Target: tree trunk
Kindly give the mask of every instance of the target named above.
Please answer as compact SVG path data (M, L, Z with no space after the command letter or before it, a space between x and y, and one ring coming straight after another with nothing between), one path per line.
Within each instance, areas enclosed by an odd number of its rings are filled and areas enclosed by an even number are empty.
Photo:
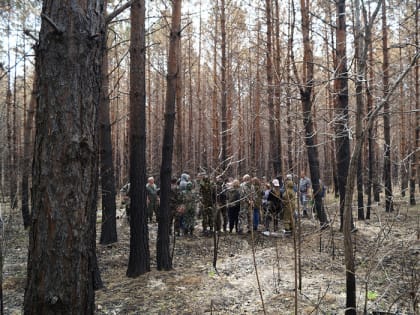
M161 185L161 196L160 213L158 225L157 248L157 270L172 270L172 258L169 249L169 232L170 224L169 219L170 215L169 198L171 186L172 166L173 144L176 94L177 80L181 79L180 75L179 54L181 31L181 10L182 0L174 0L172 7L172 21L171 26L167 76L167 84L165 108L165 119L164 134L162 152L162 161L160 173Z
M150 271L150 261L149 240L146 207L146 115L145 72L146 49L145 44L145 0L134 0L131 5L131 37L130 54L131 58L130 77L130 124L129 126L130 148L130 252L128 266L126 273L128 277L136 277Z
M226 48L226 27L225 4L225 0L221 0L220 9L221 10L220 15L221 49L221 70L220 68L221 76L221 140L221 159L220 157L221 168L223 172L226 172L229 165L228 160L228 156L227 152L228 148L228 132L227 97L227 71Z
M356 96L356 142L361 137L363 125L362 126L363 112L363 83L365 80L365 75L366 55L362 55L363 44L362 37L362 32L360 22L360 5L359 0L355 0L355 5L355 54L356 64L355 62L356 70L355 86ZM363 173L362 151L361 150L358 158L357 169L357 191L358 213L358 220L364 220L365 216L364 214Z
M281 59L280 36L281 38L280 29L280 16L279 1L277 0L275 2L275 17L276 15L275 24L275 60L274 64L275 74L274 81L275 89L274 93L275 99L274 103L276 116L275 115L276 121L275 125L276 133L276 143L275 150L277 157L276 162L277 174L283 174L282 138L281 125L281 80L281 71L282 73L281 64Z
M296 63L294 60L293 50L291 50L291 58L293 62L293 69L300 86L300 92L302 109L303 123L305 130L305 136L304 136L311 178L314 197L315 209L321 227L327 224L328 220L322 204L322 199L320 185L319 181L320 177L319 163L316 134L314 131L314 126L312 116L312 97L314 81L314 68L313 55L310 37L310 25L309 2L304 0L301 0L301 14L302 18L301 22L302 32L302 38L304 51L302 71L302 77L300 80ZM291 31L291 35L293 38L293 28Z
M29 103L29 106L26 112L26 116L24 130L24 139L22 177L22 182L21 184L22 190L21 192L22 196L21 207L23 208L21 209L24 227L26 230L30 225L30 219L29 196L29 187L30 171L32 159L31 151L32 153L33 143L33 133L34 117L36 101L36 95L38 91L37 80L37 75L35 71L31 96Z
M107 38L105 38L103 44L103 49L104 53L102 59L102 81L101 94L99 106L99 130L100 152L100 164L102 203L102 217L100 243L104 245L111 244L117 241L116 218L116 194L112 145L111 136L109 88L108 67L108 61ZM107 2L105 0L105 8Z
M390 131L391 127L390 116L390 103L384 104L383 121L384 143L384 171L385 193L385 212L393 212L392 189L391 166L391 140ZM389 67L388 44L388 30L387 32L386 5L385 0L383 0L382 11L382 26L383 60L383 76L384 98L386 98L389 92Z
M416 179L418 178L418 173L420 169L419 165L420 163L420 152L418 148L420 147L420 92L419 63L417 60L416 67L414 67L415 87L415 110L416 108L415 117L415 127L413 131L414 141L414 149L417 151L412 155L411 162L410 190L410 205L416 205L415 194ZM416 47L419 47L418 32L419 29L418 24L418 11L420 10L415 10L415 18L416 34L415 32ZM420 1L416 0L416 7L418 8L419 2Z
M265 3L267 31L266 46L267 44L266 53L266 63L267 85L267 98L269 129L269 154L273 169L272 170L274 176L280 175L280 170L278 160L278 153L276 149L276 135L275 122L274 99L273 79L272 50L272 5L270 0L266 0Z
M98 142L97 135L97 116L100 91L102 44L104 33L103 7L96 1L75 1L70 5L65 2L43 1L42 22L36 60L39 86L36 120L36 128L32 191L33 211L29 240L28 271L24 303L24 314L94 314L94 280L96 218Z
M343 221L344 203L349 162L350 158L350 145L348 123L349 125L348 112L348 77L346 51L345 0L340 0L336 2L337 9L336 52L336 77L334 82L336 95L336 116L335 121L336 135L336 139L335 143L336 147L336 156L338 183L338 186L340 198L340 232L343 228Z

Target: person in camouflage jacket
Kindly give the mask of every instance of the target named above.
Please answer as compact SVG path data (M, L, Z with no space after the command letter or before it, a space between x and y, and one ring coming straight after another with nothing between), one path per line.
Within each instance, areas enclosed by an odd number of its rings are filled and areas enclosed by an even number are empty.
M213 216L214 209L216 202L216 191L215 186L211 183L210 178L206 175L204 175L200 183L200 193L202 205L203 206L202 211L202 220L203 234L206 235L212 232L213 230L214 217Z
M181 192L181 196L182 202L185 208L185 211L183 216L183 220L184 234L193 236L194 229L195 225L195 212L196 198L194 193L192 189L194 187L193 186L192 182L188 182L186 186L186 189Z

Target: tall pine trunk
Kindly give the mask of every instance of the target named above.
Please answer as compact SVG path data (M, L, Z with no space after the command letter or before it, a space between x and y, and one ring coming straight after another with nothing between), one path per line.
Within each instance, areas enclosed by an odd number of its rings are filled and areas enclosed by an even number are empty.
M410 190L410 205L416 205L415 194L416 182L418 178L418 173L420 169L420 153L418 149L420 146L420 94L419 61L416 62L416 67L414 67L415 89L415 110L416 108L415 117L415 127L413 131L414 141L414 146L413 150L417 148L417 152L412 155L411 162ZM415 10L415 18L416 34L415 32L416 47L419 47L419 38L418 11L420 10ZM416 0L416 9L419 5L419 0Z
M336 159L337 167L338 185L340 200L340 230L343 230L343 221L344 203L349 162L350 158L350 144L348 124L349 123L348 114L348 77L346 51L346 35L345 0L340 0L336 2L337 9L336 50L336 76L334 81L336 96L336 115L335 119L336 137L335 143L336 149Z
M103 49L104 53L102 59L102 81L101 94L99 108L99 126L100 156L100 170L102 202L102 217L100 243L105 245L117 242L116 217L116 191L115 184L114 167L112 150L110 115L109 83L108 72L108 58L107 39L105 36L103 44ZM107 2L105 1L105 7Z
M232 170L227 170L229 165L228 160L228 152L227 154L228 146L228 124L227 93L228 95L227 86L227 63L226 48L227 44L226 39L226 29L225 0L221 0L220 9L220 18L221 46L221 66L220 70L221 74L221 134L221 157L220 159L222 170L230 172Z
M145 0L134 0L131 5L131 37L130 54L131 58L130 77L130 123L129 127L130 163L129 169L130 177L130 252L128 266L126 273L128 277L135 277L150 271L150 261L149 240L146 207L146 113L145 72L146 51L145 40Z
M385 201L385 212L392 212L393 210L392 192L391 163L391 138L390 131L391 127L390 116L390 105L388 102L384 104L383 113L383 121L384 143L384 167ZM382 68L383 70L383 78L384 98L386 98L389 93L389 65L388 42L388 35L386 14L387 14L386 8L386 4L385 0L383 0L382 11L382 40L383 64Z
M316 134L312 116L312 102L314 83L314 65L313 54L310 36L310 21L309 0L300 0L302 21L301 21L303 46L304 50L302 72L302 77L300 78L294 58L293 50L291 50L291 59L293 62L293 69L296 77L299 83L299 89L301 100L303 123L305 131L304 139L306 147L311 179L316 213L321 227L326 225L328 221L323 205L319 180L320 180L320 173ZM291 35L293 38L293 27L291 30Z
M97 129L101 71L102 43L104 31L103 7L99 1L74 1L71 5L64 1L43 1L42 20L38 48L36 52L36 67L39 83L39 91L37 101L35 147L34 153L32 198L33 204L32 220L29 237L28 270L24 302L24 314L94 314L94 274L96 263L95 246L96 228L96 217L98 149Z
M178 86L177 81L181 79L180 74L179 56L180 52L181 26L181 10L182 0L174 0L172 7L172 20L170 34L170 41L168 61L166 98L165 105L165 120L162 153L162 160L160 173L161 187L161 196L160 213L158 225L157 248L157 270L168 270L172 269L172 259L169 246L170 214L169 195L170 197L172 169L173 143L174 132L176 96Z

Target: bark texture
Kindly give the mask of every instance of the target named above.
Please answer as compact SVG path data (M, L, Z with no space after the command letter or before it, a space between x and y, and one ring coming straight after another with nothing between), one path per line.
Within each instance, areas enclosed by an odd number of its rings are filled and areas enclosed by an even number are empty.
M146 205L146 116L145 69L145 4L144 0L137 0L132 2L131 9L131 37L130 54L131 58L130 79L130 124L129 128L130 146L130 251L128 268L126 273L128 277L136 277L150 271L150 257Z
M172 269L172 259L169 246L169 231L170 224L169 219L170 215L169 200L171 185L173 149L173 143L175 116L175 107L177 80L180 80L179 53L181 30L181 0L174 0L172 10L172 22L170 36L170 42L168 62L167 84L165 110L165 123L162 154L162 160L160 173L161 185L161 195L160 214L158 227L157 246L157 270L168 270Z
M29 237L28 273L24 305L24 314L94 314L95 221L96 216L98 147L97 132L97 111L100 89L100 66L102 54L102 43L104 32L103 6L101 1L43 1L42 22L37 51L37 71L39 79L39 92L37 102L35 147L34 153L32 198L33 202L31 227Z

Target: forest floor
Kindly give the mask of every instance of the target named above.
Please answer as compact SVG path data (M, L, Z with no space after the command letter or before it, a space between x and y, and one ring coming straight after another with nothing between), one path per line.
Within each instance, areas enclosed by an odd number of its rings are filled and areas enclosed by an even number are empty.
M295 314L323 314L344 314L346 295L343 237L339 230L338 204L333 198L327 207L332 226L321 232L315 219L301 219L301 278L295 271L294 238L279 234L267 236L259 232L243 235L220 233L216 270L213 266L214 252L213 237L200 236L200 221L197 225L196 236L191 237L183 236L176 238L172 271L156 271L156 245L157 223L149 224L151 263L151 272L133 279L126 277L129 248L129 226L125 217L118 220L118 243L107 246L97 245L97 252L104 288L96 292L96 314ZM383 205L377 205L372 209L371 220L355 221L358 231L353 234L356 271L356 292L358 313L362 314L365 307L368 315L379 311L400 314L419 314L420 292L420 206L409 207L406 198L396 202L396 211L389 214L384 212ZM27 233L22 227L19 213L6 213L3 203L3 290L5 314L22 314L26 272L27 246ZM300 291L294 288L300 284Z

